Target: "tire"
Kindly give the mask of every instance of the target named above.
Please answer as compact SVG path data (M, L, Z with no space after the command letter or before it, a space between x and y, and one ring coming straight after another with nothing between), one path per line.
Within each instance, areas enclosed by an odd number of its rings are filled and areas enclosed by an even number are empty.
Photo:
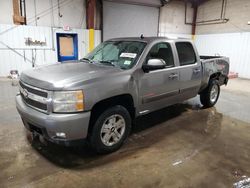
M203 106L203 107L207 108L211 107L215 105L219 97L220 93L220 88L219 84L217 80L211 80L209 83L209 84L205 90L200 94L200 99L201 103Z
M130 132L131 128L131 117L129 113L125 107L118 105L110 108L109 108L99 115L99 116L95 122L89 138L90 145L93 150L98 153L110 153L115 151L119 149L122 145L124 141L128 136Z

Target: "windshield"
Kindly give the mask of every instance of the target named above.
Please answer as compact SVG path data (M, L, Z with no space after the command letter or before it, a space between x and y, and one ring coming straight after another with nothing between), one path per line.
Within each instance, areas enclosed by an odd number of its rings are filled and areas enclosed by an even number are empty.
M101 63L105 65L115 66L120 68L123 69L129 69L133 67L141 54L147 43L143 42L133 41L106 41L97 47L90 53L84 58L81 60L86 60L90 62L91 63Z

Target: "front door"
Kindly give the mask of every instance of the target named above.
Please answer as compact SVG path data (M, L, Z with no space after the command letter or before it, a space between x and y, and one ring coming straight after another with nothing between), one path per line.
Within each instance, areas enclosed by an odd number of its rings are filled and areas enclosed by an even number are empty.
M60 62L72 60L77 60L78 58L78 49L77 38L77 34L57 33L57 41L58 57L58 61Z
M173 54L172 48L170 44L166 42L162 42L154 45L147 56L145 63L150 59L161 59L165 61L166 65L166 69L154 70L143 74L140 81L139 93L141 104L139 108L139 112L141 115L173 104L178 101L179 87L179 71L176 67Z

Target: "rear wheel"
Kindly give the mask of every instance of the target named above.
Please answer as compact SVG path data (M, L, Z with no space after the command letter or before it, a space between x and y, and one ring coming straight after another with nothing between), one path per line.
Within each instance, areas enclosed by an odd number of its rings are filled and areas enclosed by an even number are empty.
M131 118L129 113L125 107L118 105L105 110L103 113L102 112L95 122L89 140L92 148L98 153L108 153L113 152L120 148L124 141L127 137L129 134L131 127Z
M220 88L219 84L217 80L211 80L209 83L208 87L200 94L200 100L203 106L206 107L211 107L215 105L219 97L220 93Z

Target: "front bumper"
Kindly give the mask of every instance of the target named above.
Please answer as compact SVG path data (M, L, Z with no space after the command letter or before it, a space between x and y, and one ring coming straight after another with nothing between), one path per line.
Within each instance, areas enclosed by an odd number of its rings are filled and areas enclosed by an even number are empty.
M54 143L66 145L71 145L71 143L76 143L77 141L81 141L87 138L88 129L90 117L90 112L86 112L69 114L55 114L57 113L46 114L38 111L26 105L23 101L20 95L16 95L16 107L21 117L26 128L31 131L42 135L45 139L50 141ZM55 133L65 133L65 138L59 138Z

